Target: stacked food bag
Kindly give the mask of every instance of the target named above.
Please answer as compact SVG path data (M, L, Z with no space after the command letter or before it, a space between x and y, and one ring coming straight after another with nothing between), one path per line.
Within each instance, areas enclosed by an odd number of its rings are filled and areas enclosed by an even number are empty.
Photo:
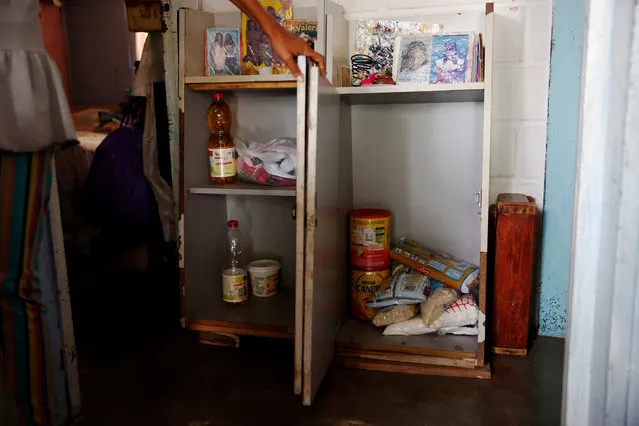
M379 309L371 321L375 326L384 327L384 335L417 335L431 333L477 335L478 308L476 298L472 293L477 287L479 271L478 267L456 259L447 254L427 249L414 241L402 238L400 244L392 249L390 256L395 262L392 275L366 304L370 309Z

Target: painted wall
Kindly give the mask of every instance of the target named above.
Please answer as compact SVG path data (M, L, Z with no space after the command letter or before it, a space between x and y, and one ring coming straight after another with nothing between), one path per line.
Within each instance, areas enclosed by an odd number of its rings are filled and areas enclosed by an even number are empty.
M135 71L135 34L128 31L125 3L121 0L64 0L64 10L68 41L71 78L72 106L115 105L126 99L125 89L132 87Z
M555 0L554 12L550 81L546 167L542 260L540 283L540 334L559 337L565 337L566 313L571 249L576 147L578 132L580 85L582 52L582 37L584 22L584 0Z
M42 31L42 35L46 51L50 57L55 62L60 74L67 99L71 99L71 95L69 69L67 50L67 42L62 13L60 8L50 3L40 3L40 20Z

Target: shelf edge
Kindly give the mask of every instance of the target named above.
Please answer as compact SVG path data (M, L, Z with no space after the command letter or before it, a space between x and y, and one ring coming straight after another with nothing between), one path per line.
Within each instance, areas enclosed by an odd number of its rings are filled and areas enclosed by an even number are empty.
M294 187L291 189L266 189L254 188L256 189L248 188L233 188L199 187L190 187L188 193L200 195L235 195L258 196L268 196L291 197L296 196L296 190Z

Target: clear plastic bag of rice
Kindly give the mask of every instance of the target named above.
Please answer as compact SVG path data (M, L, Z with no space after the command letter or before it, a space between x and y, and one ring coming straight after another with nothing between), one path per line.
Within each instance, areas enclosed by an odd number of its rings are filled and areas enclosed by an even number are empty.
M381 309L374 317L372 321L373 325L380 327L390 325L413 318L417 314L419 305L414 304L412 305L407 305L391 306Z
M421 315L425 325L432 328L434 324L440 317L448 306L449 305L457 300L459 296L459 292L452 288L446 286L441 282L431 279L431 286L428 299L421 304Z

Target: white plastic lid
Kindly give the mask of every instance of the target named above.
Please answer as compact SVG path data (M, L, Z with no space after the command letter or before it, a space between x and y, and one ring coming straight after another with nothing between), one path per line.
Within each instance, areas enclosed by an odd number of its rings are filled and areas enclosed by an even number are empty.
M252 273L272 273L280 269L281 266L279 262L275 260L263 259L254 261L249 264L249 271Z

